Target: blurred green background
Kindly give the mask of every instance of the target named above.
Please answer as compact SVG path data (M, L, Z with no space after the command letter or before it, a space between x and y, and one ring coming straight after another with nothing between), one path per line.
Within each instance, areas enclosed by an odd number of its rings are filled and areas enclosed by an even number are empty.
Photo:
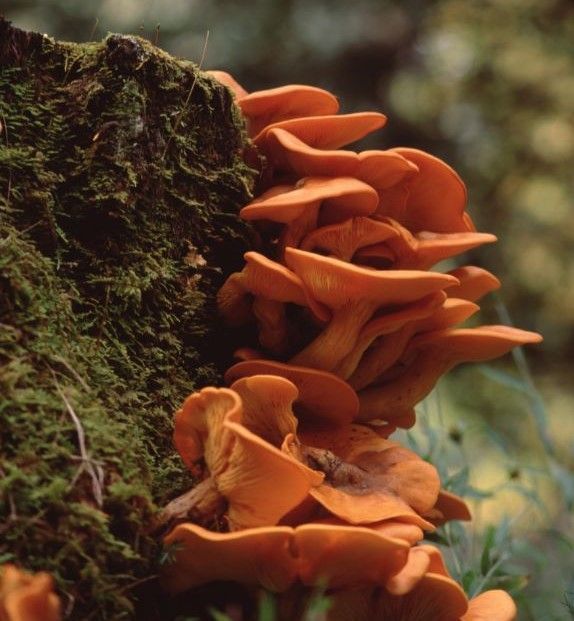
M453 488L474 496L476 521L468 532L450 534L462 562L469 566L483 555L488 523L495 523L502 534L494 547L509 546L509 562L500 563L488 578L488 585L519 586L532 574L521 598L521 619L549 620L574 618L567 604L574 601L574 381L572 365L574 350L574 12L573 0L251 0L0 0L0 11L21 28L43 32L60 39L82 41L101 38L110 31L140 34L173 54L199 62L207 38L204 67L228 70L249 91L296 82L324 87L340 97L342 112L381 110L390 118L385 129L363 142L364 147L416 146L443 158L459 171L469 188L469 210L479 230L496 233L500 243L479 250L468 259L496 273L504 283L501 292L484 303L483 323L508 322L544 334L544 344L490 365L456 370L423 409L424 424L408 437L424 454L439 455ZM504 515L511 519L508 534L504 531Z

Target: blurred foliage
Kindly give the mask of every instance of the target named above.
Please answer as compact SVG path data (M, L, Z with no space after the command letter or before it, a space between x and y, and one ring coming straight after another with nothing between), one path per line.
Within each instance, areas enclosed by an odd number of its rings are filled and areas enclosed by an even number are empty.
M485 303L482 315L486 322L508 321L543 334L546 342L527 352L536 387L522 355L483 368L459 369L443 387L442 420L419 428L411 437L420 452L455 455L442 475L474 501L476 518L470 534L450 533L462 551L466 570L476 573L459 576L471 586L496 564L492 551L501 549L501 532L511 540L517 531L528 536L513 543L510 558L521 556L526 569L507 568L505 576L517 575L516 584L522 587L526 573L533 576L521 600L521 619L569 619L574 597L574 570L568 560L573 551L571 510L574 505L574 422L571 417L574 395L568 367L574 356L574 229L572 225L574 186L574 2L568 0L285 0L87 0L0 0L0 10L20 26L78 42L102 37L107 31L135 32L148 38L174 54L198 61L209 32L205 67L229 70L249 91L295 82L327 87L340 98L343 112L380 109L390 117L386 129L361 143L368 148L412 145L442 157L458 170L469 188L470 211L479 229L496 233L502 242L472 254L468 259L498 274L504 285L499 299ZM503 512L514 514L510 531L502 520ZM497 520L496 533L486 527ZM497 565L490 578L502 569Z

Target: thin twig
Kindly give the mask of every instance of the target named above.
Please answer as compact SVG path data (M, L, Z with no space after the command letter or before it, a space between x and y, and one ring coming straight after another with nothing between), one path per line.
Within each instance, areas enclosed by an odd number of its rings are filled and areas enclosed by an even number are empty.
M59 355L54 355L53 358L58 361L62 363L74 376L86 391L89 392L90 390L89 386L85 381L79 374L70 364L66 359Z
M72 486L76 482L83 470L86 470L92 479L92 489L97 505L102 508L103 502L103 487L104 473L103 468L92 460L86 448L85 433L81 422L61 388L54 371L50 368L56 387L58 393L62 399L71 418L75 426L81 456L82 464L73 479Z
M174 125L172 129L172 133L169 137L162 155L162 159L164 159L166 155L172 139L176 132L182 119L184 113L189 103L197 81L197 73L196 73L189 91L183 106L177 117ZM200 61L198 66L198 70L202 69L207 49L209 37L209 30L207 30L205 37Z
M88 40L91 41L92 41L94 37L99 24L99 17L96 17L95 20L94 25L92 29Z

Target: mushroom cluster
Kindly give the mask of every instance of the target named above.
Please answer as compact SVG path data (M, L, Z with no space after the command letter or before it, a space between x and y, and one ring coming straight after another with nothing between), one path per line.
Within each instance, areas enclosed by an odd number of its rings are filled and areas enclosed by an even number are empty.
M50 575L42 572L33 575L19 569L13 565L7 564L0 567L0 621L61 621L61 607L59 599L53 591L53 581Z
M521 344L539 342L540 335L504 326L459 327L478 310L477 300L500 285L496 277L479 267L465 266L447 272L431 271L434 264L496 239L492 235L477 232L466 210L466 188L456 173L444 162L419 150L403 148L355 153L340 148L385 125L382 113L339 114L336 97L318 88L296 85L249 94L225 72L211 72L213 77L230 88L243 115L261 165L258 196L241 210L240 217L255 224L261 244L256 251L246 252L244 269L228 277L216 298L221 316L230 326L256 325L256 339L234 352L239 361L226 372L227 389L209 387L189 396L175 417L175 448L200 482L192 490L168 504L159 517L158 528L168 532L164 542L175 547L172 561L163 572L164 587L175 593L215 580L230 580L275 590L286 607L294 585L325 586L333 604L327 616L331 621L357 619L503 621L515 619L516 609L508 594L491 590L469 601L445 569L439 550L422 543L425 534L446 521L471 519L464 500L442 489L436 468L389 437L398 427L409 428L415 423L415 405L429 393L442 374L461 362L489 360Z
M441 160L417 149L401 148L355 152L339 148L385 125L385 116L373 112L337 115L338 103L333 95L318 88L294 85L249 94L227 75L215 71L215 77L232 88L251 137L262 158L259 195L241 210L240 217L258 227L262 248L246 253L244 270L231 275L218 293L218 307L226 323L238 327L251 322L257 324L258 338L236 352L238 359L270 359L329 372L348 382L357 392L360 404L358 421L382 420L400 427L411 427L415 420L414 406L430 392L440 376L461 362L487 360L500 356L516 346L540 341L540 335L506 326L457 327L478 310L477 300L500 285L495 275L474 266L463 266L446 273L430 270L436 263L497 239L491 234L477 232L466 210L466 188L454 170Z
M280 601L287 611L297 585L326 588L332 604L327 617L330 621L385 619L416 621L492 620L509 621L515 617L515 606L508 594L491 590L469 601L447 571L438 549L422 543L424 532L449 519L469 519L469 512L463 500L441 489L436 469L412 452L387 439L390 430L352 422L359 404L354 391L343 381L325 372L276 363L272 370L283 375L252 374L259 360L234 369L229 377L237 377L229 389L209 387L191 395L176 414L174 442L184 462L203 479L190 493L171 502L160 517L163 525L173 526L164 543L173 547L172 559L164 568L162 579L166 590L174 594L216 580L232 580L248 586L261 586L280 594ZM282 618L299 618L288 612Z

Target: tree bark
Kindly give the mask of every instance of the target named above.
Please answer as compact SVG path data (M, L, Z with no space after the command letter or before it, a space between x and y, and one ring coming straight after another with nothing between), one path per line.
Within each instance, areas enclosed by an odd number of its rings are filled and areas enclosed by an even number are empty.
M241 206L248 202L255 174L242 160L246 139L241 118L229 92L190 62L175 59L136 36L109 35L104 41L84 44L54 42L48 36L20 31L0 18L0 562L15 562L29 569L53 572L71 619L138 619L136 584L143 584L156 572L160 545L145 533L156 508L190 487L190 478L171 444L173 412L193 389L221 381L221 369L227 365L233 342L219 324L214 305L215 293L229 273L241 269L242 253L250 248L251 230L236 217Z

